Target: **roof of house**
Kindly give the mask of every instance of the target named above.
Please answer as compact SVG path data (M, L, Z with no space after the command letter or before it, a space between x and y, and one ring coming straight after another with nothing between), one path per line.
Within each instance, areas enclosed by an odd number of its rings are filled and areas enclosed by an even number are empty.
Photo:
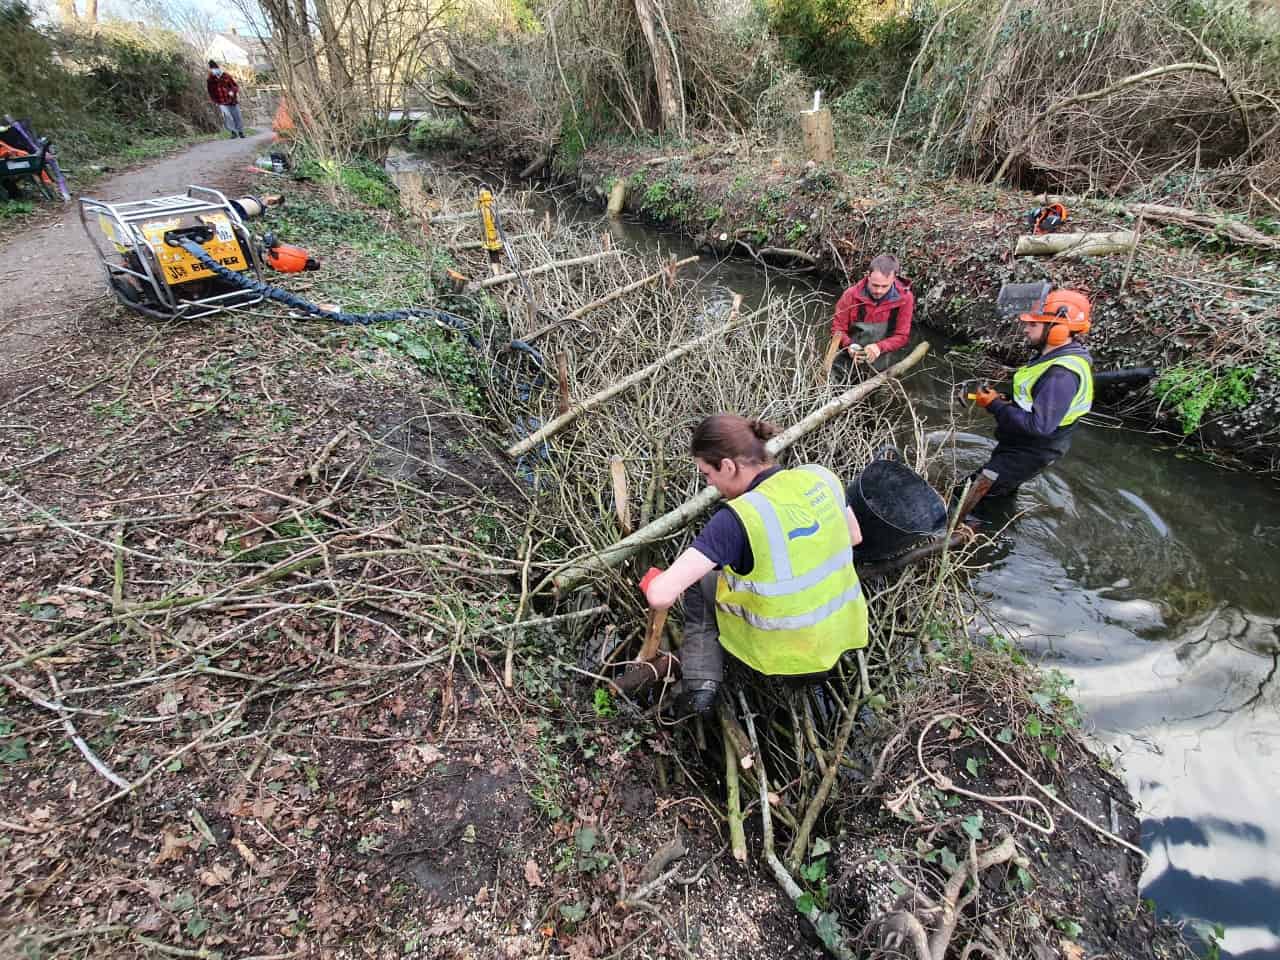
M265 43L262 38L240 33L233 29L229 32L221 32L214 34L215 38L236 46L244 50L251 64L270 63L270 56Z

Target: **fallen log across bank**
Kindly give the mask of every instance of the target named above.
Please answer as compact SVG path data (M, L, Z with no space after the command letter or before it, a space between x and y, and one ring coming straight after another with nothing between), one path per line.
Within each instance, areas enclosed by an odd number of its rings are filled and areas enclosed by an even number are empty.
M1136 246L1137 236L1136 231L1120 231L1088 233L1023 235L1018 237L1015 249L1015 256L1046 256L1063 257L1069 259L1129 252Z
M551 578L557 592L562 594L573 589L590 577L618 566L647 546L677 532L721 498L719 492L712 487L707 487L682 505L672 510L605 550L592 555L555 573ZM891 380L900 377L919 363L930 349L927 341L921 343L906 357L883 372L854 387L815 410L768 442L765 449L772 457L787 449L800 439L854 405Z
M1268 236L1245 223L1229 219L1224 215L1219 215L1158 204L1142 203L1130 203L1124 208L1135 216L1151 221L1188 228L1210 237L1221 237L1239 246L1252 247L1268 250L1280 250L1280 239Z

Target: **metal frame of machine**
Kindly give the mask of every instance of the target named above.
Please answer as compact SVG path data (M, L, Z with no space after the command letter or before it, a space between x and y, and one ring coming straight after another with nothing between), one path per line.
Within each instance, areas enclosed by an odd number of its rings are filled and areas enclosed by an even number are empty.
M228 287L180 248L166 242L164 235L172 230L191 232L202 228L213 233L200 246L225 265L262 281L262 265L258 248L235 207L222 192L190 184L186 194L119 203L80 198L80 221L100 257L108 284L116 298L127 307L159 319L195 319L261 302L260 292ZM88 214L97 214L100 229L97 233L89 227ZM109 246L106 250L99 237L104 236Z

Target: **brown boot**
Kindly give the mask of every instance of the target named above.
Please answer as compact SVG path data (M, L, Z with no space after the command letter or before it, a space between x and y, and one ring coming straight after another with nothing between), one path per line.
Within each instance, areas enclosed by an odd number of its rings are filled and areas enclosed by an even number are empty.
M666 652L661 651L650 661L631 663L612 683L618 690L630 696L657 684L673 683L680 678L679 662L677 658Z

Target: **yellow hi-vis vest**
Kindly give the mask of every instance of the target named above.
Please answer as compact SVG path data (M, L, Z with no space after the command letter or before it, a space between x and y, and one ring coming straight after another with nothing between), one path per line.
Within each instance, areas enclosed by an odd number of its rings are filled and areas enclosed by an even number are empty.
M755 560L750 574L739 575L726 566L719 577L716 596L718 627L723 648L754 669L766 675L801 675L829 670L843 652L865 646L868 640L867 606L852 561L852 546L847 522L845 491L835 475L821 466L807 465L778 472L728 504L743 524Z
M1061 366L1076 374L1079 380L1078 388L1066 413L1056 428L1072 424L1090 411L1093 399L1094 388L1091 364L1087 358L1078 354L1066 354L1027 365L1017 370L1013 379L1013 400L1021 409L1030 412L1033 406L1032 390L1040 377L1054 366Z

